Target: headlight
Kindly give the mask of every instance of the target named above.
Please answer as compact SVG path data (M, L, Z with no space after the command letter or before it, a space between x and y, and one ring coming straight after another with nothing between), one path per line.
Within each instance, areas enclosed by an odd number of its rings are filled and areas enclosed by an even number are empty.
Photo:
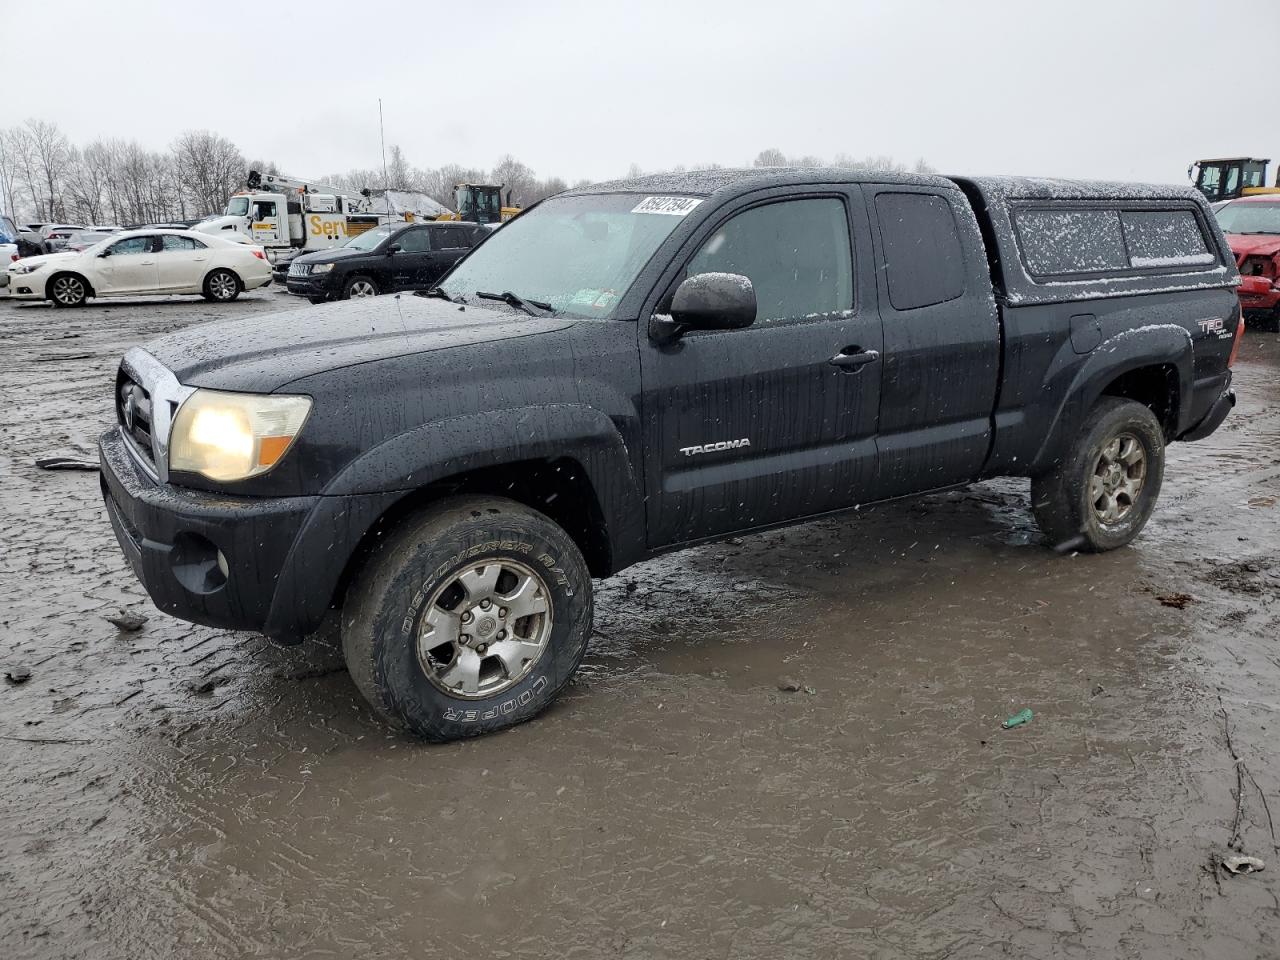
M7 269L9 273L21 275L34 272L46 265L45 263L35 264L24 263L20 260L11 264Z
M320 264L312 264L310 271L311 275L330 272L334 268L334 263L324 263Z
M183 402L174 420L170 443L169 470L194 472L216 481L244 480L267 472L283 458L300 432L311 407L310 397L240 394L199 389Z

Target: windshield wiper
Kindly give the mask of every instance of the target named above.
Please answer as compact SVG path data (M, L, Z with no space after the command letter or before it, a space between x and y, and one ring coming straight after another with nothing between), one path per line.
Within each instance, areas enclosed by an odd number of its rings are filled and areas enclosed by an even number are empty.
M465 304L465 300L460 296L456 298L452 297L439 286L435 286L428 289L415 291L415 295L426 298L437 298L444 299L450 303Z
M522 310L532 316L541 316L529 307L536 307L544 311L553 312L554 308L548 303L528 298L522 298L510 291L499 293L477 291L476 296L481 299L500 301Z

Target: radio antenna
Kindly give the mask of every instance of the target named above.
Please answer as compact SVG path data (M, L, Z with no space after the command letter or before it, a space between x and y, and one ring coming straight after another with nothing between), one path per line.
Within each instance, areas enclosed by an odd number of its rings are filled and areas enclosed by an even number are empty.
M385 130L383 119L382 99L378 97L382 157L382 161L384 176L384 192L389 188L386 159Z

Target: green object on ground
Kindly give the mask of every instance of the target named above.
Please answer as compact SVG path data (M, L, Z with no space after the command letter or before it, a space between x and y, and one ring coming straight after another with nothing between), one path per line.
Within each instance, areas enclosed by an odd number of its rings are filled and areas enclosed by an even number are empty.
M1009 717L1002 723L1002 727L1007 729L1023 725L1032 721L1033 714L1030 709L1024 709L1019 712Z

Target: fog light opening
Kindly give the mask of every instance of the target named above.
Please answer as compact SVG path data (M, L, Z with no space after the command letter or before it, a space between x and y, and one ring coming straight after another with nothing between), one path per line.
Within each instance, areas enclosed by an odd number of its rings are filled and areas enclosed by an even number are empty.
M170 566L175 577L184 588L195 594L208 595L221 589L229 580L229 565L226 557L210 540L198 534L186 532L176 536L170 556Z

